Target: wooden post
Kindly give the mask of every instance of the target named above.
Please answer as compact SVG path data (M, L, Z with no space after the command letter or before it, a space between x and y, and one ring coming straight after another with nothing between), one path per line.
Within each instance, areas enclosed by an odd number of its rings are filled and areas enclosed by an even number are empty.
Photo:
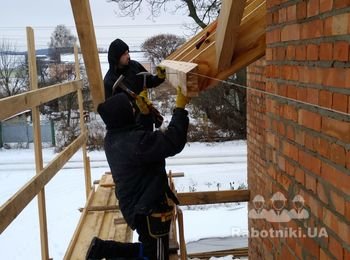
M48 240L47 227L46 208L45 199L45 192L44 187L38 194L38 201L39 217L40 227L41 249L42 260L48 260L49 258ZM32 110L33 127L35 156L36 174L39 174L43 169L42 146L41 139L40 116L39 106L35 106ZM28 63L30 83L31 90L38 89L37 76L36 55L35 51L34 32L31 27L26 27L27 35L28 57Z
M93 102L95 110L97 110L97 106L104 101L104 88L101 69L100 64L97 47L96 40L90 7L88 0L71 0L71 5L79 38L81 50L83 55L85 65L90 87Z
M87 155L87 150L86 141L82 146L83 157L85 182L86 196L86 198L88 198L91 190L91 179L90 162L89 158ZM78 88L78 99L80 118L80 128L82 132L86 132L87 130L84 121L84 114L83 99L82 88ZM75 66L76 80L80 79L80 70L78 54L78 48L75 44L74 48L75 62Z
M177 215L176 209L176 205L171 201L170 203L173 207L174 205L174 212L171 225L172 225L172 237L176 242L177 237L176 224L176 213ZM175 186L173 180L173 175L171 170L169 170L168 177L169 186L172 191L176 194Z
M180 258L181 260L185 260L187 259L187 255L186 244L184 236L184 227L183 214L181 209L177 205L178 223L179 232L180 248Z

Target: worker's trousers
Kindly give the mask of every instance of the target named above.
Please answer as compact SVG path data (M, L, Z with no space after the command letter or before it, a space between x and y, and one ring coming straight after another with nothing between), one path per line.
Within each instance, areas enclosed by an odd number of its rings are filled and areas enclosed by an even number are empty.
M143 250L143 255L145 259L152 260L169 260L169 235L162 236L161 238L155 238L150 235L148 227L147 218L146 216L138 215L137 214L135 223L136 225L136 230L139 235L139 240L142 244Z

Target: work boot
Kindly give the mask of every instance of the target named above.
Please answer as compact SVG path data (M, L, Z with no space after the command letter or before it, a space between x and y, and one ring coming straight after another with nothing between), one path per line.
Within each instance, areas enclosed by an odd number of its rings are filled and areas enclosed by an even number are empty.
M96 237L94 237L91 242L86 256L86 260L94 260L106 258L107 259L112 259L135 258L139 256L142 247L140 243L123 243L111 240L102 240Z

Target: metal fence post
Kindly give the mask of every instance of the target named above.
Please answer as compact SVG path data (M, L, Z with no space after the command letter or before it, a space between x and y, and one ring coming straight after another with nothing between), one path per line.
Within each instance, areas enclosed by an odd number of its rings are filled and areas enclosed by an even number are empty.
M52 142L52 146L56 147L54 146L56 146L55 137L55 131L54 124L54 120L51 119L50 121L51 131Z
M0 148L4 147L3 146L3 142L2 131L2 124L0 121Z

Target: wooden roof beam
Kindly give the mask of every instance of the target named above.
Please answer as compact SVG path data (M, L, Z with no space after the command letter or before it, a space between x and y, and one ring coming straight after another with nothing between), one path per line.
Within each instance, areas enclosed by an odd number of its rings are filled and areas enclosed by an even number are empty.
M187 61L187 62L204 50L214 42L216 37L217 24L218 20L216 20L210 24L200 32L194 36L189 40L185 43L178 49L167 57L168 60ZM242 22L246 16L252 12L255 8L261 4L265 0L246 0L244 12ZM205 40L199 48L198 43L205 38Z
M220 72L216 68L215 60L216 54L216 49L215 42L212 43L205 49L189 61L198 64L198 74L205 75L208 77L199 77L199 87L200 91L213 87L218 83L214 78L222 80L226 79L242 68L262 57L265 53L266 47L265 37L266 23L266 5L265 1L259 1L261 3L243 18L239 29L238 38L232 59L231 66Z
M243 68L265 55L266 47L266 2L261 2L254 10L243 19L239 31L238 41L235 50L231 66L215 75L215 78L222 79L226 79L242 68ZM208 82L208 86L212 86L218 83L212 80Z
M230 67L232 58L237 41L238 37L239 28L245 7L246 0L234 0L236 1L228 0L222 0L222 4L220 12L218 19L217 31L216 36L216 66L218 69L220 71L229 67Z
M92 99L96 111L98 105L104 101L105 97L104 92L104 88L102 75L98 53L96 40L90 7L88 0L71 0L71 5L79 38L81 49L83 56L87 74L89 82Z
M198 77L197 73L198 65L194 63L166 60L161 61L161 65L165 67L167 76L166 75L167 80L172 86L176 88L176 87L180 86L183 94L190 97L197 96L199 91L198 84Z

